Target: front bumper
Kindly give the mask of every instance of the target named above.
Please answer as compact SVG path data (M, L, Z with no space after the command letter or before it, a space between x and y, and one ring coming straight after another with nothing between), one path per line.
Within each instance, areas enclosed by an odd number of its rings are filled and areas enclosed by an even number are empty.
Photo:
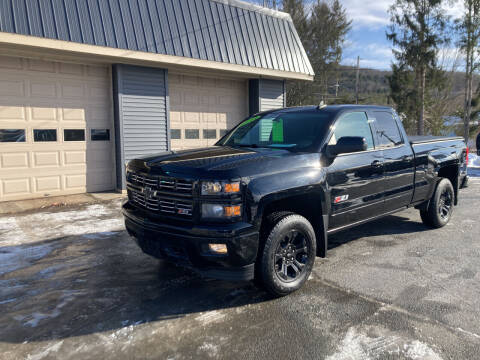
M154 257L168 260L180 265L190 268L204 276L214 278L228 280L251 280L254 276L254 263L257 256L259 235L254 226L248 223L219 224L214 226L177 226L171 225L166 222L159 222L151 219L127 202L123 206L123 212L125 219L125 225L129 234L134 237L137 243L143 252ZM226 244L229 253L223 256L209 253L206 246L210 243Z

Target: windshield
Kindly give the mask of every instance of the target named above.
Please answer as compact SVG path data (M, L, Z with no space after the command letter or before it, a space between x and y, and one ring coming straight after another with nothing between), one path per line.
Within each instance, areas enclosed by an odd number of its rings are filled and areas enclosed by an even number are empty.
M329 122L330 114L317 112L292 112L290 113L272 113L261 116L255 116L245 120L241 123L231 132L219 141L217 145L237 147L259 147L282 148L294 151L311 151L318 147L326 132Z

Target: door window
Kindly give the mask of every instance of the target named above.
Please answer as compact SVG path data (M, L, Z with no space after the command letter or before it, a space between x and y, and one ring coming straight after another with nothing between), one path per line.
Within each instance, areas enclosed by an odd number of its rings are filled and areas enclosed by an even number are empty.
M367 145L367 150L371 150L374 149L374 144L372 131L365 112L353 112L344 115L336 122L334 132L331 138L330 137L329 145L336 145L338 139L342 137L361 137L365 138Z
M33 132L34 138L34 142L53 142L57 141L57 130L55 129L34 129Z
M376 125L378 137L381 146L388 147L396 146L402 144L403 142L398 126L393 116L390 112L382 111L375 111L374 113L376 120Z
M0 129L0 142L25 142L25 130L23 129Z
M85 141L85 130L83 129L64 129L64 141Z

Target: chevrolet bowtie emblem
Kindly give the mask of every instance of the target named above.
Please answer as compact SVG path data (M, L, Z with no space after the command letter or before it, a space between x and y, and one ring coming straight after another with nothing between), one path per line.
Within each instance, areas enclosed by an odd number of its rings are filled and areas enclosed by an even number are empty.
M154 190L150 187L144 187L143 189L143 193L146 199L151 199L156 196L156 191Z

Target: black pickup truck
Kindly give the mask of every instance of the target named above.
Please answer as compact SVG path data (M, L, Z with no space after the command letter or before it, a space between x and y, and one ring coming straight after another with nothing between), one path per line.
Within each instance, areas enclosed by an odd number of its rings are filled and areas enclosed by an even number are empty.
M231 280L255 280L275 295L285 295L301 287L311 272L316 256L325 257L328 249L328 235L411 207L418 209L425 225L434 228L442 227L448 222L457 203L459 189L467 185L466 169L468 150L462 138L407 137L398 115L389 107L344 105L332 106L287 108L257 114L243 121L221 139L213 147L182 151L173 151L130 161L126 169L128 198L123 207L127 230L145 253L189 267L208 277Z

